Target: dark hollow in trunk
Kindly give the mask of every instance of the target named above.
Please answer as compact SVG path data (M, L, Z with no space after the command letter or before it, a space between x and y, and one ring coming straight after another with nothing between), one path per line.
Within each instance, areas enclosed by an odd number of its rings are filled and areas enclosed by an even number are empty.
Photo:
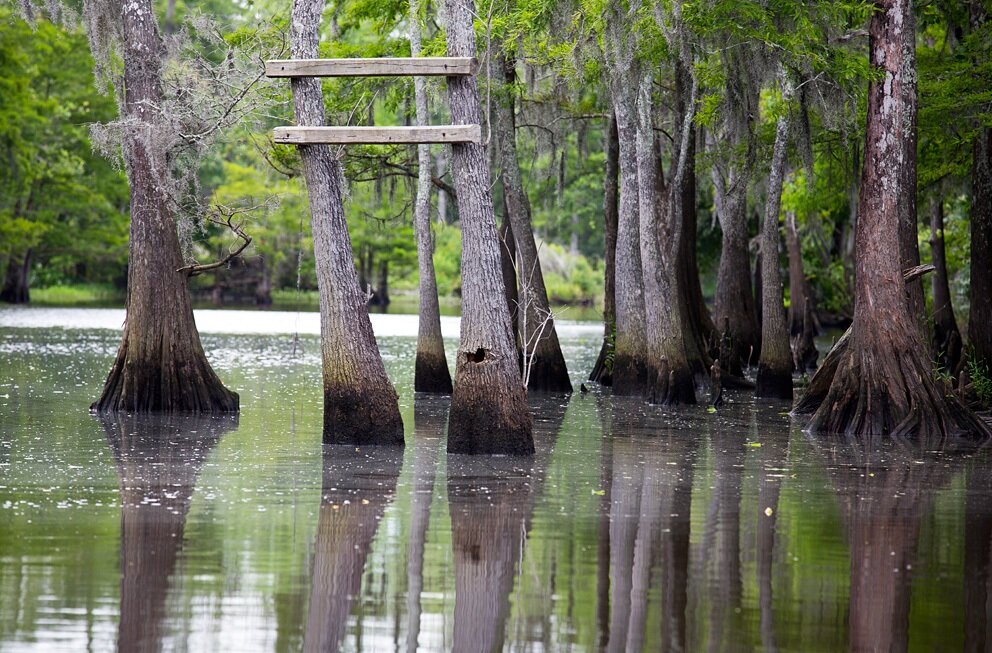
M28 249L20 260L12 253L8 260L4 282L0 294L0 302L5 302L13 304L26 304L30 302L29 283L29 277L32 255L32 250Z
M788 116L780 116L777 121L775 142L768 183L765 214L761 234L762 310L762 345L756 381L756 396L792 400L793 396L792 373L792 357L783 298L783 286L779 268L779 216L790 127ZM783 76L783 83L786 87L786 94L791 95L790 83Z
M916 191L915 186L907 188L906 166L916 167L915 154L887 144L911 137L904 132L915 123L915 23L910 0L887 0L876 3L880 11L873 13L869 27L871 64L885 76L884 81L873 81L869 86L865 152L856 235L856 286L853 330L847 350L839 362L827 395L815 413L808 429L821 433L843 433L867 438L905 436L944 438L950 436L991 436L992 432L934 375L927 345L914 317L910 314L900 258L892 254L901 251L900 212L905 207L899 196Z
M603 208L605 236L604 273L604 340L589 379L605 386L612 386L612 360L616 321L616 306L615 302L616 282L615 278L618 218L619 178L619 152L616 116L611 112L605 136L606 163L604 179L604 204Z
M456 376L448 427L448 452L453 453L477 453L525 455L533 453L532 420L520 374L510 322L500 261L500 247L490 189L490 174L484 145L478 143L452 145L452 165L462 230L462 307L461 336L456 363ZM446 35L448 56L475 56L475 41L473 27L474 6L471 0L445 0ZM474 77L448 78L448 91L452 122L456 124L479 124L480 108L477 84Z
M325 445L323 453L323 480L312 566L312 580L309 609L303 643L304 651L341 651L353 603L361 597L363 571L382 517L393 498L402 464L403 450L399 447L371 447L360 450L352 446Z
M183 535L198 473L223 434L237 427L237 416L203 417L137 415L121 415L99 417L116 463L121 495L120 546L120 617L118 625L118 649L124 651L161 651L170 621L166 601L184 541Z
M177 272L183 265L176 226L167 195L169 168L163 149L148 141L159 136L162 118L153 108L163 103L162 66L164 46L158 32L151 0L137 0L124 4L121 12L123 29L124 95L120 117L137 125L124 134L122 151L130 186L130 221L127 314L121 344L99 399L90 408L98 413L127 412L207 413L233 412L239 410L239 396L225 387L207 362L195 324L185 273Z
M962 345L961 335L957 325L952 306L945 252L943 199L933 195L930 199L930 226L931 230L930 241L932 260L935 270L933 281L933 306L934 324L933 343L938 365L948 373L954 374L961 359Z
M439 302L435 270L433 261L434 243L430 220L432 180L431 176L432 164L429 145L422 144L418 146L418 183L414 211L414 227L416 236L419 278L419 315L414 387L415 391L438 394L451 394L452 382L446 358L441 330ZM417 125L427 125L429 120L428 101L425 78L414 77L416 119ZM418 5L415 0L411 0L410 31L411 56L416 57L420 55L421 45L421 30Z
M504 200L517 251L519 292L518 299L523 305L517 316L523 356L532 358L527 384L528 390L533 392L570 393L572 389L551 311L532 225L530 203L524 189L516 151L514 103L512 94L508 94L506 101L492 104L491 121L501 173ZM503 51L502 44L495 44L493 55L495 68L501 71L505 84L512 85L516 82L514 58Z
M403 442L403 426L399 411L397 395L386 374L370 322L365 297L359 286L350 239L344 213L342 191L345 183L341 166L330 147L322 145L299 146L309 198L320 306L322 366L324 397L323 439L325 443L348 444L398 444ZM295 0L292 9L291 51L295 59L317 58L319 24L324 5L323 0ZM292 85L295 118L298 125L319 126L325 122L320 80L313 78L293 78Z
M974 143L971 219L970 269L971 273L970 290L970 313L968 323L968 342L971 353L979 364L992 371L992 283L992 129L985 128L980 132Z

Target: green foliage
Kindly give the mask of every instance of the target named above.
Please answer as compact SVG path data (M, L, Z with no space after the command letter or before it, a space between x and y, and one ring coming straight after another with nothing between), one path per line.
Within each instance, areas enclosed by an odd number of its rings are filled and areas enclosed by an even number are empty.
M967 362L968 375L972 387L980 403L985 406L992 405L992 371L986 362L984 365L980 360L972 354L968 355Z

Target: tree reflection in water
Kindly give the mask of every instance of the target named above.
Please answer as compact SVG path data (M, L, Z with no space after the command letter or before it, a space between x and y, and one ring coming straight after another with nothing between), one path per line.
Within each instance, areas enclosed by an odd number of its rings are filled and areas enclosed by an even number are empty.
M197 477L205 461L223 434L238 427L237 416L210 417L127 415L98 417L111 448L118 472L121 502L120 553L120 614L117 645L120 651L157 651L164 648L163 641L167 635L166 600L182 546L185 525Z
M519 566L535 505L542 495L545 478L567 405L554 398L548 397L532 401L536 455L528 457L502 457L448 455L448 498L451 521L455 577L455 594L453 651L489 652L502 650L510 607L510 595Z
M356 447L348 445L324 445L322 491L313 562L313 574L308 615L303 644L304 651L338 651L347 631L348 619L356 597L360 597L363 569L384 512L393 499L402 463L403 448L390 446L372 447Z
M832 472L831 481L839 501L850 551L850 590L848 612L850 649L854 651L903 651L908 649L912 576L921 524L931 511L936 493L947 485L964 467L965 457L976 449L967 442L947 443L890 439L880 442L858 442L844 438L829 438L816 441ZM989 542L987 535L980 535L985 541L986 561ZM981 525L969 522L969 528ZM979 511L988 514L983 506Z

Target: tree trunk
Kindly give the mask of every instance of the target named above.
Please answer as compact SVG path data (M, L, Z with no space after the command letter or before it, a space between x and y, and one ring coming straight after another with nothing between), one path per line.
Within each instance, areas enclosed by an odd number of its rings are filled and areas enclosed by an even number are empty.
M933 281L933 302L934 324L933 342L938 364L947 373L954 375L961 357L962 347L961 335L956 322L952 306L945 252L943 199L935 195L930 198L930 243L932 260L935 270Z
M606 362L612 358L616 324L616 306L615 302L616 284L616 265L619 183L619 152L616 116L611 112L605 136L606 163L604 179L604 217L605 239L604 270L604 336L603 343L589 379L609 387L613 380L612 361Z
M32 249L28 248L20 262L12 252L9 258L4 283L0 295L0 302L5 302L13 304L26 304L30 302L29 279L32 254Z
M761 331L758 323L754 291L752 287L746 206L747 190L747 181L739 176L750 177L740 170L731 179L731 188L724 191L722 175L715 166L712 171L717 212L722 234L722 246L717 279L714 316L722 337L730 341L730 359L724 360L725 353L721 352L721 364L733 374L742 375L744 366L760 355Z
M379 268L377 290L377 295L379 300L378 304L384 307L391 303L391 299L389 293L388 268L388 258L384 257L379 260Z
M506 101L493 103L491 117L508 217L517 248L519 295L524 310L518 316L523 355L530 358L530 371L528 379L528 390L537 392L570 393L572 388L554 324L533 231L529 200L524 190L516 152L514 102L512 92ZM493 44L494 67L501 71L506 85L513 85L516 80L514 59L505 53L501 44Z
M689 356L691 344L686 310L680 304L681 292L679 265L682 239L686 234L679 224L681 197L670 195L678 190L676 183L667 189L668 201L663 203L664 191L659 172L659 160L653 128L651 99L652 79L651 74L644 74L640 81L637 103L638 120L636 136L637 144L639 239L649 351L647 366L646 391L649 400L664 404L695 403L695 382ZM664 240L661 236L661 218L658 213L664 205L669 217Z
M815 368L818 355L814 340L816 330L811 291L805 274L800 240L796 225L795 212L788 212L786 223L786 238L789 266L790 305L788 315L792 349L792 356L795 369L802 372Z
M313 552L311 595L303 644L303 651L336 651L351 648L343 646L353 605L357 601L361 604L363 571L381 520L394 496L402 462L402 449L395 447L375 447L364 450L349 447L325 447L323 457L322 492Z
M968 342L971 354L979 365L992 371L992 304L989 300L992 295L992 129L984 128L976 138L973 151L973 179L971 215L970 311L968 323Z
M779 268L779 217L782 189L784 181L790 125L788 115L782 115L777 119L775 143L767 187L765 214L761 232L762 288L762 348L756 380L756 396L791 400L793 396L792 373L792 358L783 299L783 286ZM790 85L783 73L784 94L787 98L791 96Z
M156 138L162 138L163 119L155 107L162 105L162 59L166 53L154 17L154 8L150 0L136 0L124 4L121 13L125 93L121 107L121 118L131 126L124 133L122 151L130 186L130 221L127 315L122 341L100 397L90 408L99 413L122 412L214 413L238 411L239 395L225 388L206 360L194 321L186 274L177 271L183 266L175 220L169 209L171 200L167 194L170 165Z
M880 0L869 24L871 64L885 77L869 84L865 153L856 234L856 283L854 324L849 346L839 362L826 398L813 416L809 429L814 432L840 432L862 437L911 436L942 438L955 435L992 435L987 427L934 377L928 349L908 305L901 258L892 254L901 252L900 219L903 207L899 196L917 191L905 186L908 175L902 168L916 165L915 156L891 143L901 143L913 123L915 93L908 92L905 85L915 85L915 22L910 0Z
M403 443L403 424L399 413L397 396L386 374L372 329L364 294L359 292L352 247L345 219L342 194L344 180L341 167L330 147L323 145L299 146L310 202L311 218L320 306L322 367L324 391L324 413L323 438L325 443L370 444ZM294 0L292 11L291 49L293 58L305 59L318 57L318 36L323 0ZM303 77L291 80L295 117L298 125L319 126L325 121L320 79Z
M430 146L422 143L418 148L418 183L414 211L414 227L416 236L419 278L419 306L418 335L415 368L415 391L449 395L452 391L451 377L447 364L441 328L439 303L435 270L433 261L434 243L430 221L432 179ZM418 0L410 0L409 38L412 58L420 56L421 48L421 26ZM428 101L425 78L414 77L416 120L418 127L429 124Z
M522 363L522 353L520 349L518 304L517 280L515 263L517 259L515 242L511 228L506 217L504 195L504 213L499 230L501 267L505 290L507 308L511 318L511 328L517 355L518 361Z
M259 258L259 281L255 290L255 303L259 306L271 306L272 302L271 289L271 273L266 263L264 258Z
M452 453L530 454L534 452L531 415L520 378L500 264L500 246L496 227L485 148L480 142L452 145L452 163L462 231L462 306L461 337L456 364L456 377L448 428L448 451ZM448 56L475 56L475 41L473 27L474 8L472 0L445 0L446 35ZM448 78L448 89L452 123L457 124L479 124L480 112L477 83L474 77Z

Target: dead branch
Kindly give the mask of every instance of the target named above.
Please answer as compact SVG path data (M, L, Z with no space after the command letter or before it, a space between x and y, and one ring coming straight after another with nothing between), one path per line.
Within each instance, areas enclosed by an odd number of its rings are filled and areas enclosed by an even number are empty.
M234 221L238 216L247 215L267 207L269 203L247 207L229 207L221 205L215 205L215 214L207 217L208 222L226 227L238 237L241 241L240 245L221 260L206 264L194 263L175 270L179 273L185 273L187 277L197 276L206 272L223 267L242 254L252 243L252 239L244 230L245 221Z

